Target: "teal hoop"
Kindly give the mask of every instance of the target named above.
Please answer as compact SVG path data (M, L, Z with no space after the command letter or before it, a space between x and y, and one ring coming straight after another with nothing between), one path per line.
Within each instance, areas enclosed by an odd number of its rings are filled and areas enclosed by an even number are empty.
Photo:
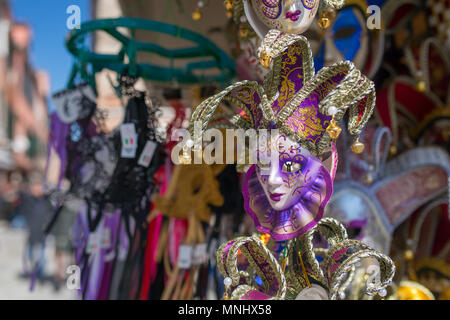
M66 46L69 51L76 59L69 78L68 88L73 88L75 78L79 73L83 80L89 82L95 89L95 73L108 69L117 72L119 76L125 72L132 76L159 82L177 82L183 84L198 84L215 82L224 85L230 82L235 74L235 65L233 60L223 51L207 38L195 32L176 26L152 20L137 18L119 18L113 19L94 20L82 24L79 29L75 29L70 32L66 41ZM167 49L159 45L134 40L134 31L139 29L158 32L191 41L197 45L192 47L175 49ZM85 35L101 29L122 43L122 47L118 54L100 54L90 51L84 44ZM201 61L189 62L182 68L163 67L147 63L136 63L137 52L151 52L169 59L204 58L212 58ZM195 75L193 70L206 70L215 68L221 71L219 75ZM131 29L132 38L127 37L116 29L121 27ZM129 60L129 64L124 61L125 55Z

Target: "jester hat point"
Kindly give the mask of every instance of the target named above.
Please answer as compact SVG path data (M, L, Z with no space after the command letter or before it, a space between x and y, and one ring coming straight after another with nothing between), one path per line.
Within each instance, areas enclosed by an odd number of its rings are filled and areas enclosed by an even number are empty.
M262 85L254 81L244 81L236 83L202 102L192 113L189 130L194 137L194 124L199 121L203 132L209 128L218 126L218 107L223 102L228 102L235 111L233 115L221 118L220 127L247 129L279 129L282 134L299 143L315 156L320 156L328 149L332 141L329 128L330 124L339 122L348 111L348 132L357 139L372 113L375 105L375 85L348 61L343 61L324 68L315 74L311 50L307 39L300 35L288 34L272 29L264 39L258 53L261 59L268 61L270 67Z

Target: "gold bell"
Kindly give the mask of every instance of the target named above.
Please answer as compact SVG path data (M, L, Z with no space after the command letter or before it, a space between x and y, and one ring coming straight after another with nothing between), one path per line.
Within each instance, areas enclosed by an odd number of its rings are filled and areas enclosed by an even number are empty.
M248 35L248 29L245 27L241 27L239 30L239 31L241 38L246 38Z
M330 26L331 22L332 19L335 15L334 11L328 10L329 9L325 9L321 11L320 18L318 19L318 23L319 27L323 29L327 29Z
M196 21L198 21L203 18L201 17L203 16L200 10L197 8L192 14L192 19Z
M231 0L227 0L225 3L225 5L226 9L230 11L231 9L232 11L233 5L233 1Z
M389 149L389 152L391 156L392 156L396 155L398 151L397 147L393 144L392 144Z
M232 283L232 279L228 277L227 276L224 280L225 289L224 291L223 298L221 299L226 300L230 300L230 291Z
M426 84L425 80L422 79L416 82L416 86L415 86L417 91L421 92L425 92L426 90Z
M409 250L406 250L403 254L405 260L408 261L412 261L414 258L414 254L412 250L408 249Z
M339 125L337 125L333 118L330 122L330 124L327 128L326 130L330 137L335 140L339 137L342 131L342 130Z
M372 184L374 182L374 178L372 174L370 173L369 173L365 175L364 178L364 182L368 184Z
M354 152L356 154L360 154L364 151L365 147L365 145L359 141L357 140L352 144L351 148L352 152Z
M267 51L263 51L261 54L260 61L261 65L265 67L265 68L269 68L271 63L272 59L266 52Z

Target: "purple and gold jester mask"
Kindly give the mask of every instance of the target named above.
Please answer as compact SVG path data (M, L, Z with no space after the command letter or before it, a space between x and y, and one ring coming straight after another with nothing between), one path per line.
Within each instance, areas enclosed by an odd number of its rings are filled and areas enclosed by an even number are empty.
M318 9L320 0L252 0L244 3L246 12L246 14L252 25L257 26L255 29L262 39L269 29L276 29L285 32L300 34L307 30L314 19Z
M368 7L373 5L382 6L385 0L346 0L345 5L340 9L336 11L335 16L332 20L330 26L325 29L320 28L318 23L311 24L311 28L303 34L307 37L311 44L316 70L342 60L348 60L353 62L357 68L370 78L374 76L380 66L384 49L384 30L376 28L369 27L367 15Z
M343 6L345 0L241 0L236 2L243 2L243 7L247 19L251 26L262 40L271 29L276 29L282 32L294 34L302 34L310 27L317 13L321 2L327 6L337 9Z
M262 86L252 81L243 81L230 86L221 92L207 99L194 110L190 124L190 132L193 137L196 122L200 122L202 132L217 125L217 118L222 117L221 127L225 124L229 128L270 132L270 137L266 143L258 143L258 149L250 151L256 154L256 160L247 172L243 188L246 212L253 218L258 231L271 234L274 240L286 240L298 237L314 227L322 217L324 208L332 194L332 179L330 173L323 164L323 156L329 151L333 140L328 130L331 122L339 122L347 111L349 122L348 127L349 133L357 138L372 113L375 101L375 92L373 83L358 71L350 61L336 63L329 67L324 68L315 74L312 56L308 41L303 36L283 33L278 30L271 30L264 39L258 54L267 61L270 68ZM215 113L222 102L227 102L236 112L227 118Z

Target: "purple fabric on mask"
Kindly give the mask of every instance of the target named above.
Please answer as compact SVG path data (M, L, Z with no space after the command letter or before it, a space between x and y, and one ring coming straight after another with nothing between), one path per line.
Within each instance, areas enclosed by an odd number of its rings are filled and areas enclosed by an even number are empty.
M297 92L303 87L303 60L301 54L300 55L301 50L299 44L296 44L289 47L289 49L284 52L282 56L281 63L282 67L280 73L280 82L277 89L278 89L279 96L272 106L275 114L277 114L293 96Z
M323 216L325 206L331 197L333 190L332 180L328 171L320 164L319 172L304 186L299 202L293 205L292 207L282 211L278 211L272 208L258 179L254 165L247 171L243 185L244 205L246 211L254 221L257 230L264 233L269 233L275 241L279 241L288 240L300 236L314 227ZM319 201L314 201L312 196L319 196ZM312 219L306 219L306 215L310 215Z
M246 120L251 121L248 116L251 116L253 123L253 128L258 128L261 122L263 115L261 110L259 106L261 99L257 91L255 91L249 87L245 87L243 88L239 88L234 90L230 92L230 95L242 102L246 106L248 110L251 114L247 116L247 112L242 109L240 113Z
M271 298L273 298L269 295L268 295L256 290L253 290L244 295L241 300L268 300Z
M295 132L301 132L304 137L315 144L318 142L325 132L332 117L321 113L320 114L318 107L323 98L329 94L342 80L345 76L345 74L339 74L332 77L318 86L299 106L286 121L286 124Z

